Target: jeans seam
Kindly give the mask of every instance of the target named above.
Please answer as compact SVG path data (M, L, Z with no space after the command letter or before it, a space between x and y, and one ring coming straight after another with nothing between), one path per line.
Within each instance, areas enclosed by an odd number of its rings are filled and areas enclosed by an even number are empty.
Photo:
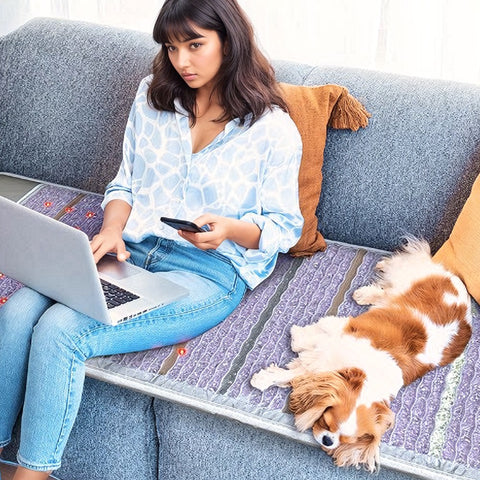
M171 253L173 246L171 242L159 237L156 242L154 247L147 253L145 258L143 268L147 270L150 268L153 263L152 261L155 260L154 264ZM155 255L158 251L162 245L163 243L164 251L161 258L156 258Z
M82 334L74 337L67 335L73 346L71 350L68 382L67 402L62 419L62 422L57 441L54 448L53 457L56 458L60 449L63 453L63 448L61 444L65 437L65 429L72 404L72 395L73 373L75 372L78 356L81 356L80 362L85 363L87 357L79 346L80 340L88 336L91 330L90 329ZM45 468L45 471L56 469L61 466L61 460L44 465L39 465L31 464L20 456L18 456L19 463L21 463L28 468L38 469L38 467ZM20 462L20 458L22 458L22 462Z
M11 443L11 436L10 438L4 441L0 441L0 448L3 448Z
M70 364L68 384L67 403L62 420L62 425L60 430L58 439L55 447L54 456L55 458L58 454L59 449L63 452L63 448L60 448L61 443L65 437L65 429L71 408L72 404L71 398L72 394L73 374L75 371L75 365L76 361L75 356L75 352L79 350L77 345L75 342L75 348L72 353ZM83 361L85 362L85 357Z

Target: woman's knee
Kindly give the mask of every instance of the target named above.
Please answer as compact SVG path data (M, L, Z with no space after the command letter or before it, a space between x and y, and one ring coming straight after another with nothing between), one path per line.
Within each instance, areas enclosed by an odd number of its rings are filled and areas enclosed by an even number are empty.
M0 309L0 329L6 336L8 333L17 334L23 331L27 332L31 332L38 320L53 304L52 300L27 287L23 287L12 295L4 305Z
M32 339L32 349L42 351L58 351L58 349L66 348L69 350L73 350L77 348L78 338L77 317L81 314L61 304L56 303L45 311L35 326Z

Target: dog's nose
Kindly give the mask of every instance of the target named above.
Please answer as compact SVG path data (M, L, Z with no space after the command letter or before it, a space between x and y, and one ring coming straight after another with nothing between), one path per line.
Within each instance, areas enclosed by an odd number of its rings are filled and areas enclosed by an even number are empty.
M327 447L331 447L333 445L333 441L329 436L325 435L324 435L321 440L322 444Z

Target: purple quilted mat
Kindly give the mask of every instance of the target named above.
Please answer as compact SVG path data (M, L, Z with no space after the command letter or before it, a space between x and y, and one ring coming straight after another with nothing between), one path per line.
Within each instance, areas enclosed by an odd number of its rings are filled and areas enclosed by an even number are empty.
M273 362L283 365L291 359L289 331L292 324L305 325L324 315L356 315L364 310L351 299L351 294L356 288L369 282L373 267L382 253L330 242L327 251L304 259L281 255L274 274L253 291L248 293L234 313L218 326L185 344L122 355L92 359L88 363L89 375L145 391L155 396L186 402L193 406L234 418L313 444L312 435L296 433L286 406L288 390L271 388L261 393L249 385L251 374ZM394 427L385 435L382 447L382 459L385 464L401 469L407 465L416 467L415 472L427 478L440 478L440 474L453 478L461 474L465 478L480 479L480 423L473 413L480 411L480 343L478 310L474 308L474 335L463 356L450 366L436 370L401 391L393 403L396 419ZM91 236L99 229L102 217L101 196L43 184L22 200L25 205L82 230ZM0 303L6 303L10 295L22 285L0 275Z
M101 208L102 196L83 192L53 185L41 185L33 189L31 193L23 198L20 203L30 208L48 216L54 218L83 231L91 238L100 228L103 216L103 212ZM7 277L0 273L0 305L5 303L12 294L23 285Z

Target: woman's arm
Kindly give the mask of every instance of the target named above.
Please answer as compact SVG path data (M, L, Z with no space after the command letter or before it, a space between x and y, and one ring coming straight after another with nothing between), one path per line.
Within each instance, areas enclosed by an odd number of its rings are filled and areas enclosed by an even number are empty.
M241 246L248 249L258 249L261 235L261 230L256 224L226 217L210 214L203 214L194 221L198 226L209 225L209 231L200 233L195 233L184 231L179 231L180 236L202 250L211 249L216 249L223 241L228 239Z
M104 210L104 217L102 227L99 233L92 238L91 246L96 264L106 253L116 253L118 261L124 261L131 255L126 249L122 236L123 230L129 217L131 211L131 207L126 201L115 199L107 203Z

